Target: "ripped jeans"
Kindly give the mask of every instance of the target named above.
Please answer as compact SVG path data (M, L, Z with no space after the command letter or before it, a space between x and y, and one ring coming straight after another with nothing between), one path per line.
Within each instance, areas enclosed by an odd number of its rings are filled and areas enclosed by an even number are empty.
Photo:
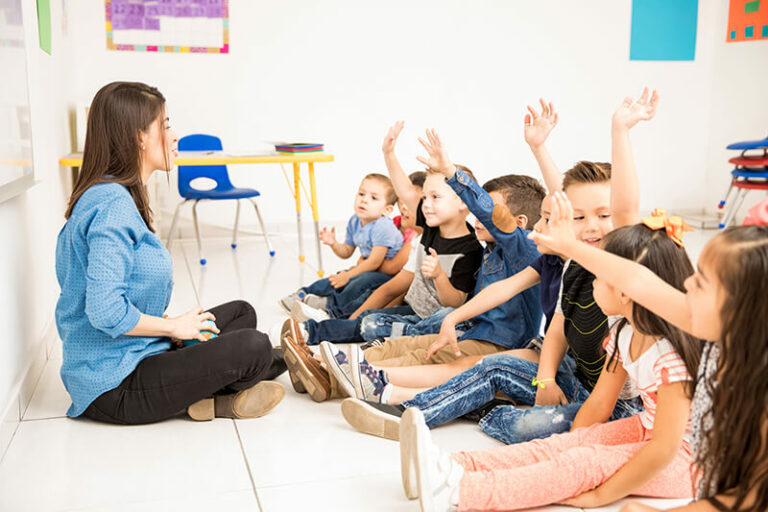
M485 357L475 365L441 385L416 395L413 399L402 403L403 407L417 407L423 412L427 425L432 428L462 416L491 401L499 390L520 405L534 405L537 388L531 384L537 373L538 364L506 354L493 354ZM512 405L497 406L480 421L480 428L487 434L507 444L513 444L548 437L553 434L569 431L579 409L590 393L575 376L576 364L571 355L566 355L558 370L555 380L568 400L569 404L558 406L535 406L529 409L521 409ZM640 398L629 400L618 399L610 420L628 417L643 411Z

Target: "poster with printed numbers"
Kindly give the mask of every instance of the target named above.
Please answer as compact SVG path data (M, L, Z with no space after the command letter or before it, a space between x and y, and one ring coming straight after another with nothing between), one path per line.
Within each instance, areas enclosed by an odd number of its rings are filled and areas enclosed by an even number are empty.
M105 0L107 49L123 51L174 52L183 53L229 53L229 25L228 0Z

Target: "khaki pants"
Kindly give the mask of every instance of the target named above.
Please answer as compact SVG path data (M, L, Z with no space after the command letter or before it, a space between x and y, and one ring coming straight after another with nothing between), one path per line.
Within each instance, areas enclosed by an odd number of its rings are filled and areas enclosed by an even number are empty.
M368 361L379 366L401 367L428 364L440 364L453 362L458 359L450 346L446 346L436 353L427 361L425 358L429 347L439 336L435 334L410 337L400 337L387 340L383 345L365 350L365 356ZM470 340L459 341L458 346L463 356L482 356L501 352L508 349L486 341Z

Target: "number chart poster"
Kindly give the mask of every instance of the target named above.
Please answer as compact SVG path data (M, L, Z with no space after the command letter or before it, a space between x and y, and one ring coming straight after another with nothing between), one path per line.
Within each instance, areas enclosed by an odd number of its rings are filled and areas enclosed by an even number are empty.
M229 17L228 0L105 0L107 48L111 50L161 52L194 53L229 53Z

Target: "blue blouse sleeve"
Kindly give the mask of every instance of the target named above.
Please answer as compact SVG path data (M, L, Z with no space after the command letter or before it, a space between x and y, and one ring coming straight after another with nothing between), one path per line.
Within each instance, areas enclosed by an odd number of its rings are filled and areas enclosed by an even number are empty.
M133 266L133 248L136 242L137 234L132 214L139 215L130 196L118 196L112 201L106 202L90 223L86 235L88 250L86 273L86 285L85 312L91 324L114 339L132 330L140 319L140 313L127 296L128 282Z

